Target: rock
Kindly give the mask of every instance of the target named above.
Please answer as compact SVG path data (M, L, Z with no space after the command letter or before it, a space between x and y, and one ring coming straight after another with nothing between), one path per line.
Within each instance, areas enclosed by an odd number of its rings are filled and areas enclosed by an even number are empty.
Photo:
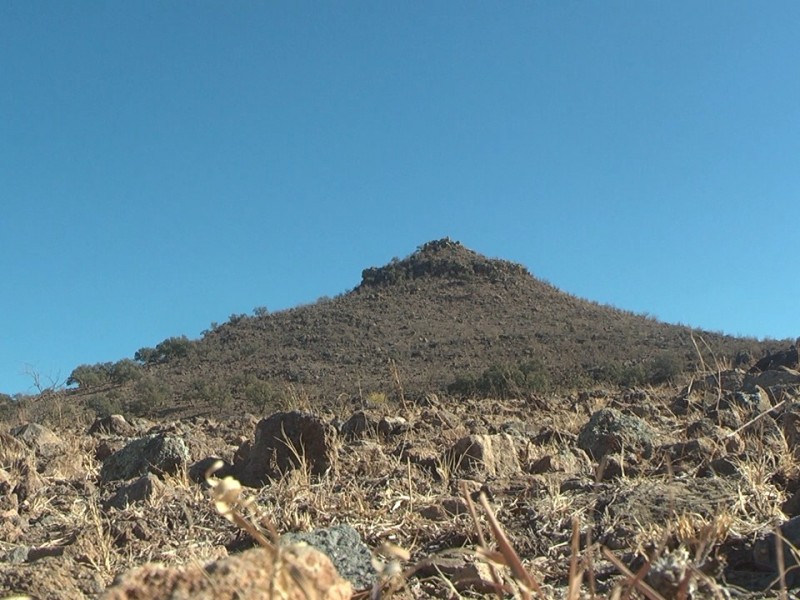
M341 425L340 430L341 434L348 440L364 437L365 435L372 434L374 435L378 428L378 420L364 411L358 411L351 416Z
M341 578L329 558L309 545L286 546L277 557L274 550L259 547L208 564L204 567L193 565L182 567L171 567L150 563L127 573L105 591L100 600L160 600L166 598L173 600L233 600L244 598L255 600L277 598L288 600L349 600L353 594L350 582Z
M125 509L128 505L136 503L149 501L160 491L164 489L164 485L153 473L148 473L133 482L118 489L114 495L107 501L106 505L120 509Z
M449 520L456 516L467 514L468 510L466 502L463 498L452 496L454 497L447 497L435 504L431 504L421 508L418 512L421 516L430 520L437 521Z
M158 475L166 473L174 474L189 461L189 454L183 439L163 434L156 434L133 440L107 458L103 463L101 470L101 480L105 482L120 480L127 480L150 472Z
M406 419L400 416L385 416L378 422L378 432L385 437L389 437L402 434L410 430L410 426Z
M800 362L798 359L798 349L796 345L792 345L788 349L769 354L758 361L752 366L748 373L759 373L771 370L775 370L784 367L790 369L797 369Z
M118 414L114 414L106 417L96 419L87 432L91 435L104 434L111 434L124 437L131 437L135 435L135 430L133 426L127 422L123 416Z
M63 451L63 443L60 438L47 428L36 423L27 423L12 429L10 433L13 437L22 442L27 446L35 451L37 455L48 458L55 456Z
M294 411L277 413L260 421L256 426L255 441L244 450L237 451L234 461L234 474L244 486L259 487L270 481L278 478L288 471L297 468L305 461L311 475L318 476L323 475L330 467L335 450L333 442L337 431L316 415Z
M212 474L220 479L233 474L233 465L217 456L210 456L197 461L189 466L187 473L190 479L196 483L204 483L210 468L217 462L221 462L222 466Z
M752 416L769 411L772 407L769 396L760 386L754 385L751 391L739 391L731 393L726 393L720 400L719 405L720 409L740 408L745 410Z
M482 477L512 477L521 473L521 468L513 438L507 434L500 434L490 435L485 434L466 436L457 441L451 449L445 453L444 462L449 465L454 472L467 473Z
M577 442L578 446L596 460L600 459L608 453L618 453L624 448L625 450L642 452L647 458L652 454L654 433L646 423L637 417L624 414L615 409L605 408L594 413L588 422L580 431Z
M304 543L323 553L330 559L339 575L350 582L354 589L361 590L370 588L375 581L376 573L372 566L372 555L369 549L363 542L359 534L352 526L345 524L341 524L331 527L318 529L305 533L287 533L282 535L280 539L280 546Z
M458 551L444 551L436 554L421 561L418 565L415 573L416 577L439 577L443 576L449 580L459 592L464 592L468 591L488 595L496 590L490 570L487 564Z
M771 370L755 374L750 372L745 379L743 387L745 391L754 392L757 386L767 391L774 399L781 395L779 392L783 389L794 388L800 385L800 372L789 369L782 369L778 370Z
M658 452L666 457L668 457L673 464L683 462L688 462L697 464L710 458L715 453L715 445L713 441L704 437L700 437L684 442L680 442L659 446Z
M56 558L45 558L39 561L22 564L6 564L0 560L0 594L5 598L48 600L84 600L88 597L96 597L96 593L102 590L101 576L96 569L80 568L63 564Z
M733 369L709 375L702 379L693 382L689 387L687 393L694 391L699 392L718 391L720 390L730 392L741 390L745 380L745 372L739 369Z
M800 548L800 517L793 517L781 525L779 529L782 540L782 550L786 572L786 583L789 588L800 587L800 570L797 558L792 548ZM756 541L753 547L753 558L757 568L778 574L777 541L774 532L770 532Z

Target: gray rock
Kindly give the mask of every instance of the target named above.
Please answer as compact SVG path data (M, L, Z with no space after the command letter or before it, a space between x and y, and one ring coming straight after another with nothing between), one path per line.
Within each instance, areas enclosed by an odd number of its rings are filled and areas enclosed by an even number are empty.
M166 473L177 473L189 460L189 453L184 441L180 438L163 434L157 434L136 439L130 442L122 448L109 456L103 463L100 474L102 481L106 482L118 480L126 480L143 475L149 472L159 475Z
M521 468L513 438L507 434L497 434L493 435L469 435L458 440L451 449L446 452L444 458L445 464L450 464L456 472L469 474L482 477L512 477L521 473Z
M96 419L88 431L89 435L104 434L112 434L125 437L130 437L134 435L135 431L134 427L126 421L122 415L115 414L105 417Z
M305 533L291 533L283 534L280 539L281 545L293 544L299 542L304 542L328 556L336 568L340 576L350 582L356 590L368 589L372 586L376 578L376 574L372 566L372 556L368 547L364 544L356 530L348 524L340 524L335 526L316 530Z
M153 473L148 473L133 482L118 489L116 493L109 499L106 505L120 509L125 509L128 505L136 503L149 501L156 493L164 488L164 484Z
M786 575L786 585L790 588L800 587L800 565L797 558L795 548L800 548L800 517L794 517L782 524L779 529L782 542L782 551ZM753 547L753 558L757 568L777 574L779 570L777 556L778 546L776 537L774 532L766 535L756 541Z
M358 411L346 420L341 426L340 430L343 436L348 439L354 439L363 437L369 434L375 434L378 427L378 420L364 411Z
M594 413L588 422L580 431L577 442L579 448L585 451L597 461L609 453L618 453L623 449L631 451L640 451L647 457L652 456L654 432L644 421L637 417L624 414L615 409L605 408Z
M3 558L3 562L11 564L22 564L28 562L30 550L30 548L26 546L16 546L9 551Z
M252 444L248 441L244 442L234 457L234 474L244 486L259 487L271 480L279 478L289 470L300 467L303 460L312 475L321 476L330 468L335 449L333 443L337 430L315 415L294 411L277 413L260 421L256 426L255 439Z
M792 388L800 386L800 372L790 369L782 368L777 370L771 370L760 373L748 373L744 381L743 387L745 391L751 392L755 391L756 387L760 387L774 394L782 389Z
M385 416L378 422L378 430L381 435L388 437L408 432L410 429L410 425L406 419L400 416Z
M52 457L63 451L63 443L59 437L47 428L36 423L27 423L12 429L10 433L14 437L36 452L36 454L45 457Z

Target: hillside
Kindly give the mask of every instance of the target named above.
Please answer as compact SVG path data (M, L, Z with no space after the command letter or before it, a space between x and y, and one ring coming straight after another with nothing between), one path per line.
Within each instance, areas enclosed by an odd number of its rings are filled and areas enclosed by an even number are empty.
M398 396L413 397L430 393L468 395L540 392L602 384L634 385L661 381L697 366L698 356L692 340L692 330L574 297L532 276L522 265L481 255L450 239L428 242L407 258L364 270L360 286L337 297L275 313L253 316L235 315L226 323L214 327L195 342L176 337L137 352L140 365L125 360L114 376L115 365L101 365L79 380L80 389L69 393L88 402L99 412L147 412L165 410L198 414L213 406L215 411L264 410L300 401L325 404ZM768 344L706 332L697 332L717 357L746 362L783 343Z
M0 407L0 591L48 600L128 600L273 598L273 584L291 592L286 598L472 598L497 597L536 598L774 598L779 587L800 588L793 547L800 546L800 377L797 345L774 342L772 354L754 362L769 344L694 331L575 298L533 277L522 265L487 258L447 239L428 243L407 258L364 271L360 286L342 296L270 315L235 316L195 341L172 337L124 361L77 367L71 377L78 386ZM734 356L751 369L732 369ZM95 419L93 413L121 413Z

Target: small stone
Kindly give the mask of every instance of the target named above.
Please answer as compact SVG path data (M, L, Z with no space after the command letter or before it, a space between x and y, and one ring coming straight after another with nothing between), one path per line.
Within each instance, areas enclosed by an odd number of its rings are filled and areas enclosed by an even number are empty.
M131 504L150 501L156 494L164 488L164 484L151 472L131 483L122 487L108 500L107 505L120 509L124 509Z
M509 434L482 435L472 435L462 438L445 454L444 461L451 466L455 472L469 473L483 477L512 477L522 472L513 438Z
M101 479L105 482L130 479L149 472L159 474L167 473L174 474L189 461L189 453L183 439L163 434L156 434L131 441L121 449L115 452L104 461L101 470Z
M134 427L128 423L122 415L115 414L105 417L96 419L87 432L91 435L106 434L111 434L126 437L132 437L135 433Z
M654 433L650 427L638 417L626 415L615 409L607 408L595 412L581 430L576 444L596 460L600 460L603 456L609 453L618 453L622 450L631 451L641 451L647 458L652 454Z

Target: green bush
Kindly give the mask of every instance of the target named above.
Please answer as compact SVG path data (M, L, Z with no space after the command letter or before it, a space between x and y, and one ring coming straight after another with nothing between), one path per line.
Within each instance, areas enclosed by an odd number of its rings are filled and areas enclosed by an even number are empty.
M111 380L112 363L108 362L104 363L99 363L92 365L80 365L73 370L66 382L67 385L77 385L80 389L84 389L98 387L109 384Z
M279 410L286 404L286 400L285 393L266 380L252 380L245 384L243 395L245 400L254 410L263 414Z
M468 376L460 377L448 386L448 392L464 396L478 396L500 398L507 398L528 393L541 393L550 389L550 378L544 365L537 361L528 361L514 365L492 365L478 376Z
M123 359L115 363L107 362L90 365L81 365L73 370L66 382L69 385L76 385L81 389L94 388L112 384L118 385L137 380L141 375L141 366L129 359Z
M93 395L87 402L88 408L94 412L96 416L101 418L116 414L122 414L125 412L123 403L116 392L109 392L104 394Z
M182 358L188 356L192 346L191 341L185 336L171 337L166 339L160 343L154 348L145 347L140 349L135 353L134 357L136 361L146 364L154 364L165 363L178 358Z
M170 394L169 388L164 382L152 377L143 377L139 379L134 387L134 399L130 402L129 407L131 412L139 416L145 415L152 411L165 407Z

